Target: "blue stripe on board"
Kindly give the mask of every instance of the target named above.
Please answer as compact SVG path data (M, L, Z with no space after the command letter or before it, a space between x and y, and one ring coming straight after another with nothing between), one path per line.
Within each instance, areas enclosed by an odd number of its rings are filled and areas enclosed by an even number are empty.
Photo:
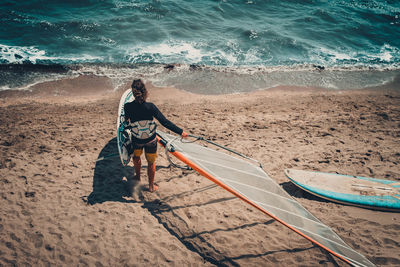
M386 208L395 209L400 209L400 199L390 196L368 196L351 194L339 193L326 190L314 187L304 184L295 181L289 178L293 183L306 190L322 196L330 199L349 203L353 203L358 205L369 206ZM367 178L368 181L372 178ZM347 176L346 174L341 176ZM379 180L378 178L373 180Z

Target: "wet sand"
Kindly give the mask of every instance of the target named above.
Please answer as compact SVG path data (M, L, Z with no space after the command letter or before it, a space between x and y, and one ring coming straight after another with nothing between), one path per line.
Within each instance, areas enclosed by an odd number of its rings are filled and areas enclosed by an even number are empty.
M123 168L117 156L96 162L97 158L116 153L116 124L118 103L123 89L114 92L109 79L93 76L84 76L76 78L35 85L31 93L3 91L0 95L0 184L1 188L0 209L0 265L123 266L313 266L347 266L341 262L270 218L240 201L208 180L192 172L169 167L163 149L159 148L156 181L160 188L156 193L148 192L146 171L143 167L142 181L138 184L132 181L133 165ZM190 133L203 135L260 161L269 175L316 217L331 228L351 247L379 266L400 266L400 213L377 211L332 203L311 195L292 185L282 171L287 168L323 171L400 181L400 90L396 88L332 91L308 88L291 88L283 87L242 94L211 96L191 94L172 88L156 88L149 84L150 98L168 118Z

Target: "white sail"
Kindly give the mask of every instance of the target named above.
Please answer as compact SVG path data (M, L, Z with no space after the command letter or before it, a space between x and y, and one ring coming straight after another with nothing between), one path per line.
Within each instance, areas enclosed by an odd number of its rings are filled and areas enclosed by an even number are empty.
M242 159L190 142L183 142L179 140L174 136L158 131L159 137L170 145L172 154L176 156L191 167L215 182L244 201L257 208L307 239L353 266L375 266L368 259L348 246L340 237L327 226L321 222L296 201L273 180L268 176L262 168Z

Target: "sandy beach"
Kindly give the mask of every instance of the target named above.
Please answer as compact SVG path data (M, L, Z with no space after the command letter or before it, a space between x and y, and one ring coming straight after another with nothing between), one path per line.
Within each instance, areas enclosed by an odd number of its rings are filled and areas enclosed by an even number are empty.
M161 147L158 152L156 182L160 189L154 193L149 193L145 166L140 184L133 184L133 163L123 169L118 156L96 162L97 158L117 153L116 138L116 124L119 99L129 84L114 92L111 83L107 78L92 76L81 76L77 78L36 84L30 92L4 91L0 93L0 266L277 266L347 266L339 260L194 172L171 168ZM379 266L400 266L400 213L378 211L342 205L323 200L297 188L285 176L283 170L287 168L322 171L400 181L400 88L376 88L343 91L290 87L281 87L249 93L211 96L188 93L174 88L158 88L148 84L150 94L149 101L154 102L167 117L188 132L209 138L260 161L269 176L317 218L330 227L351 247Z

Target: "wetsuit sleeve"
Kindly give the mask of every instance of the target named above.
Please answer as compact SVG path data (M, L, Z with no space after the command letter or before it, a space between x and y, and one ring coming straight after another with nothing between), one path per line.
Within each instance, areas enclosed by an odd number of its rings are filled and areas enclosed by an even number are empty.
M157 107L153 104L152 107L153 112L153 116L166 128L170 130L179 135L181 135L183 131L183 130L170 121L161 113Z
M126 122L129 118L130 120L129 114L128 107L127 109L127 104L124 104L124 108L125 120Z

